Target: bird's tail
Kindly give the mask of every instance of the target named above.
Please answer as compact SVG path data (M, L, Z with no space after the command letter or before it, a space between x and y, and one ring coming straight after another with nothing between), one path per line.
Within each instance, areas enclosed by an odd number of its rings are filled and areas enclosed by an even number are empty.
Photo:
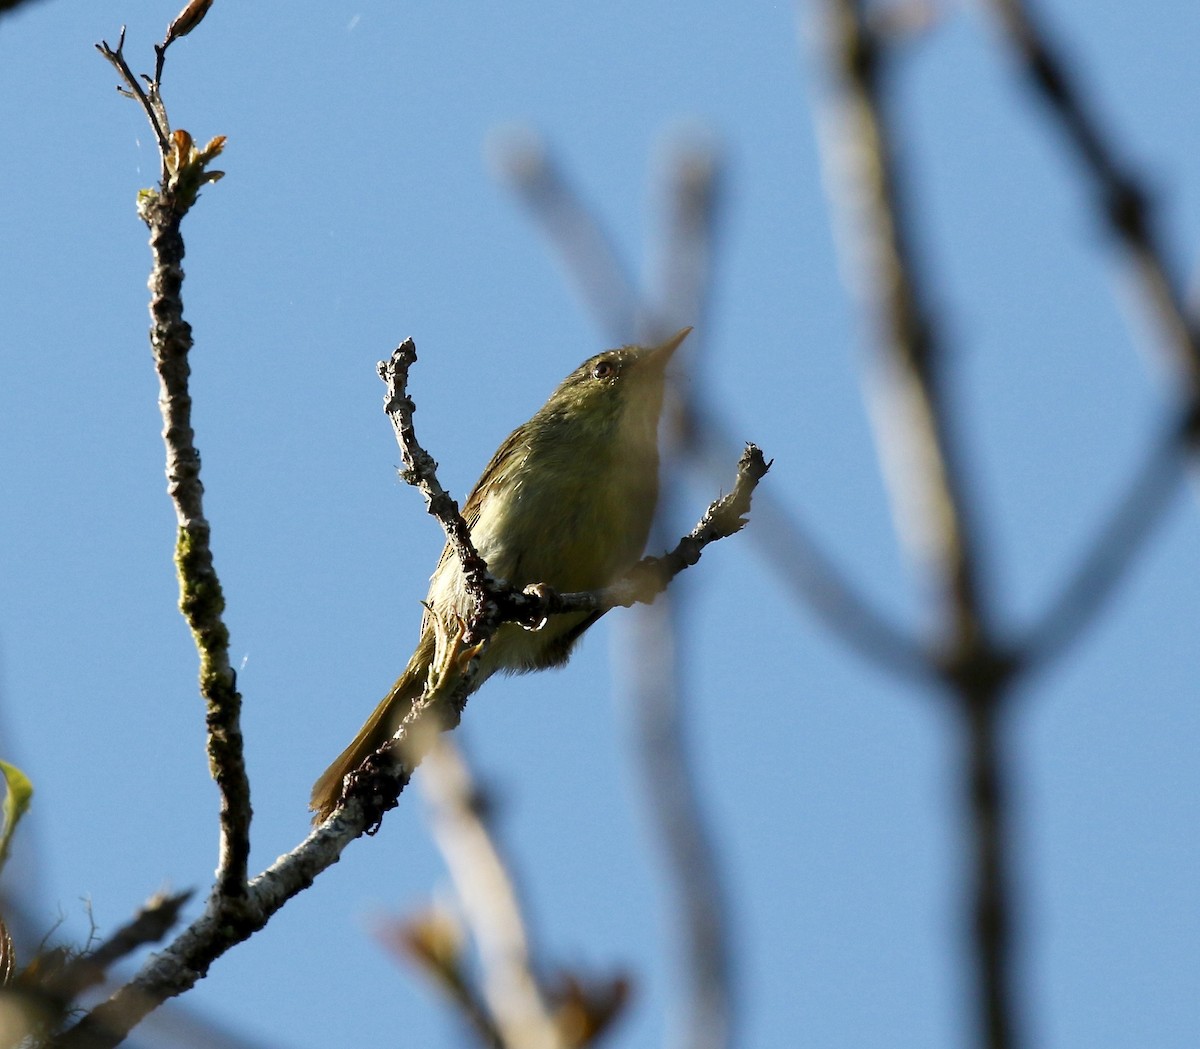
M309 808L315 812L314 823L319 823L328 817L341 801L344 778L359 767L365 759L391 738L422 692L429 662L415 657L377 707L354 739L317 780L312 789Z

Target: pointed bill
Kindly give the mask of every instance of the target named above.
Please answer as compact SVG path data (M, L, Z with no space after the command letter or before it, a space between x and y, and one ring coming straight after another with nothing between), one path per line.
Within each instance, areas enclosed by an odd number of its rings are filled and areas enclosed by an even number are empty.
M660 368L665 368L675 351L693 330L690 325L681 329L659 344L648 347L644 360L651 363Z

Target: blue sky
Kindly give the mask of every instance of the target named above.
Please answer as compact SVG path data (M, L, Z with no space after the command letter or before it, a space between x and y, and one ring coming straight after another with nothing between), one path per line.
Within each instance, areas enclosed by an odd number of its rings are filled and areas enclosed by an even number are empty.
M737 438L757 441L776 462L767 483L883 610L919 630L924 604L895 542L858 384L865 329L841 283L813 124L821 73L790 4L373 5L261 3L217 5L200 30L171 49L163 91L175 123L200 139L227 134L226 175L187 219L185 315L194 327L195 424L240 683L256 817L252 866L261 869L305 834L308 785L348 739L408 658L440 536L415 494L401 485L374 364L408 334L417 341L417 425L449 488L463 495L494 448L580 360L607 345L532 223L489 165L488 147L519 126L540 132L637 273L653 254L669 145L706 128L728 165L712 301L686 368ZM162 886L206 888L216 859L216 793L207 775L192 643L178 614L146 312L148 252L133 197L158 176L149 128L91 45L127 24L130 63L144 70L175 6L46 0L0 19L7 144L0 159L0 292L4 378L0 385L0 755L27 770L38 792L5 882L24 896L34 929L86 936L87 900L102 935ZM862 664L783 585L747 535L716 547L680 585L690 741L734 913L741 1046L958 1047L970 1025L956 734L942 698ZM976 7L946 4L933 28L903 48L895 99L924 265L951 355L956 418L970 454L972 493L986 521L987 582L1002 621L1016 631L1043 607L1143 458L1171 381L1058 136L1033 107ZM1005 729L1013 769L1023 1025L1047 1049L1193 1046L1200 1023L1200 877L1195 630L1200 601L1196 490L1182 491L1114 600L1079 645L1021 693ZM670 1030L678 968L629 742L631 718L612 670L636 618L620 611L596 629L564 671L491 683L470 703L461 736L500 802L499 831L526 898L540 955L550 963L634 974L637 997L612 1045L659 1046ZM460 1044L457 1020L373 939L375 925L448 891L416 794L256 937L218 962L186 1004L259 1041L301 1049L385 1039L437 1048ZM1190 277L1200 228L1197 7L1060 0L1047 9L1124 151L1158 195L1176 270ZM721 482L692 478L668 513L671 532L692 523Z

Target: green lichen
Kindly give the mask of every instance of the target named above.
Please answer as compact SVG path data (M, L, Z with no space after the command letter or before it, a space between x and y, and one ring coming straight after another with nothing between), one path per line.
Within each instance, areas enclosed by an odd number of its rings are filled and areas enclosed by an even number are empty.
M211 552L207 544L207 534L202 538L191 529L181 526L178 532L175 559L180 585L180 609L188 623L202 657L201 678L214 673L208 665L211 653L227 650L229 640L228 631L221 619L225 604L222 588L213 570ZM218 682L223 675L217 674L214 679Z

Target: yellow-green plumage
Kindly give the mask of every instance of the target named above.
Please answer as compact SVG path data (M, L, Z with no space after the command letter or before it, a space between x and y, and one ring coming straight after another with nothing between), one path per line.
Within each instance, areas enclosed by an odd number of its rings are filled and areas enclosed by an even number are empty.
M657 431L662 404L665 365L691 329L683 329L658 346L613 349L587 360L561 383L540 410L501 444L468 498L463 514L477 548L493 575L519 587L541 582L561 592L594 590L612 583L634 564L645 547L657 499L658 464ZM340 801L343 779L390 738L423 689L435 647L433 619L425 612L419 642L404 671L356 737L315 783L310 804L319 821L329 815ZM501 627L484 655L475 688L494 672L520 673L561 664L597 615L554 616L537 632L509 624ZM459 563L447 547L433 574L426 604L440 616L470 613Z

